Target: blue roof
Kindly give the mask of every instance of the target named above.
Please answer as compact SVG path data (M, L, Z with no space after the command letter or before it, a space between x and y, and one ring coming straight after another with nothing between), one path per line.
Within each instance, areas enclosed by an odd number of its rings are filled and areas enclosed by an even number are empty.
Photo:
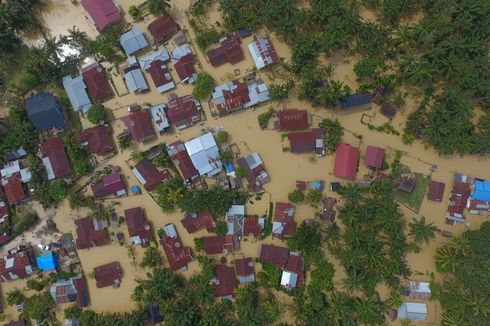
M41 270L52 270L57 268L58 263L57 258L53 253L52 251L48 251L44 252L39 256L36 259L38 267Z
M66 121L62 113L61 107L54 96L50 93L43 92L25 99L25 106L29 120L33 123L37 130L48 130L53 128L62 129L66 126Z
M362 94L358 93L356 94L352 94L348 96L342 101L339 103L340 108L344 109L358 106L367 104L371 102L372 98L369 94Z
M144 35L141 29L136 27L131 30L121 35L120 42L125 52L128 56L135 53L140 50L147 47L148 43L144 36Z
M475 187L472 195L472 199L477 200L483 201L490 202L490 181L476 180L475 183Z
M131 186L130 189L132 193L139 193L140 191L139 187L135 186Z
M225 164L225 169L227 173L231 173L235 171L235 169L232 162L228 161Z
M126 72L125 77L126 83L129 91L134 92L141 92L147 90L148 90L148 86L145 80L142 72L140 68L135 68L137 69L133 69Z

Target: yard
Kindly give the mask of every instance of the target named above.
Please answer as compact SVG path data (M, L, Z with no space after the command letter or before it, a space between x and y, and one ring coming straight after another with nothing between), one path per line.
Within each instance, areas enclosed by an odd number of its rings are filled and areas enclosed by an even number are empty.
M416 183L415 187L411 193L408 193L397 190L395 190L394 194L394 198L401 203L406 206L414 212L418 213L423 200L426 194L427 189L429 182L428 178L422 174L416 172Z

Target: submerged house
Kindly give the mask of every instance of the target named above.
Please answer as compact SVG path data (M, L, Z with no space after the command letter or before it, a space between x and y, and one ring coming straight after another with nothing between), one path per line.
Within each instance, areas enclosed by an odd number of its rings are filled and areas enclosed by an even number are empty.
M290 143L290 147L291 153L315 153L316 156L325 156L324 137L324 130L321 128L315 128L308 131L301 131L288 134L288 138Z
M464 212L467 206L468 201L471 195L471 184L469 179L465 175L455 174L455 181L452 189L448 207L446 215L446 223L448 224L455 225L456 222L465 222L466 217Z
M68 279L60 279L50 287L50 292L51 296L56 304L61 304L66 303L75 302L79 308L87 307L89 303L88 289L86 281L84 275L77 275Z
M115 149L111 135L112 132L109 125L97 125L97 126L88 128L76 134L75 136L79 143L81 148L85 148L93 154L100 156L105 156L109 154L114 152Z
M283 109L274 113L274 128L279 131L297 131L304 130L308 129L311 123L311 115L306 110L290 109Z
M157 105L153 106L149 109L152 121L158 133L163 134L169 131L170 129L170 123L167 116L166 111L167 106L162 103Z
M45 92L42 92L27 98L24 103L27 113L27 117L38 131L46 131L54 129L61 130L66 126L66 120L62 112L62 108L60 104L53 94Z
M58 177L64 177L71 173L72 170L66 153L62 139L58 138L54 138L46 141L40 144L39 155L45 168L48 180L52 180Z
M118 197L123 196L127 194L125 185L122 179L122 175L117 172L113 172L108 175L103 176L101 180L91 185L92 190L94 194L97 199L101 199L109 197Z
M16 160L7 163L0 171L0 183L4 190L4 197L8 200L9 205L13 205L27 198L27 194L24 188L24 184L29 182L31 180L32 176L29 168L24 166L20 160Z
M429 184L427 198L432 201L441 202L443 198L445 187L445 183L439 182L432 180L431 180Z
M260 38L254 35L253 41L248 46L248 48L255 64L256 68L259 70L265 67L273 64L279 61L279 58L273 45L269 37L264 37Z
M122 275L122 271L119 262L113 262L101 266L95 267L93 272L96 283L96 288L101 288L111 286L115 288L119 287L121 282Z
M86 249L91 247L102 246L108 244L110 239L107 233L106 229L108 225L107 221L99 221L90 217L85 217L74 221L76 229L77 237L75 242L78 249Z
M172 124L179 130L187 128L201 121L201 103L192 95L188 95L180 97L172 93L169 97L171 98L167 106L167 115L170 122Z
M160 43L165 42L171 39L172 37L179 29L178 25L174 21L170 15L166 14L159 17L152 21L148 26L148 30L153 38L155 43Z
M373 146L367 146L364 162L367 167L374 169L379 169L383 167L385 153L384 149L379 147Z
M206 254L211 255L215 254L226 255L238 249L239 249L239 244L238 239L231 235L225 236L213 236L205 237L201 238L203 242L204 250Z
M167 146L167 150L170 157L173 163L180 172L182 176L186 183L191 183L199 178L199 173L194 166L188 153L186 148L185 143L179 140Z
M262 244L260 250L259 261L273 265L282 270L280 285L287 290L290 290L304 286L305 282L305 273L304 260L298 252L291 251L287 248L270 245Z
M156 137L150 118L149 111L141 109L141 107L137 106L131 106L129 110L129 115L122 117L121 120L123 121L127 128L132 140L138 142L144 142L152 139Z
M222 164L220 157L219 149L213 136L210 132L209 132L185 143L185 147L194 166L202 177L206 175L210 177L214 176L222 171Z
M130 92L141 93L149 90L148 86L145 79L141 69L138 64L131 64L128 68L124 69L124 74L125 72L124 78L126 82L127 87Z
M103 102L113 97L112 89L109 82L109 78L107 73L104 68L97 63L94 63L82 69L82 76L87 86L89 95L93 102Z
M178 237L177 230L173 224L166 224L163 229L165 234L160 241L168 261L170 268L175 271L180 270L187 270L187 264L192 261L193 257L190 248L183 246Z
M62 81L64 88L66 92L71 105L76 112L80 112L85 113L89 110L92 104L90 99L88 93L87 87L84 82L82 77L80 75L74 78L71 76L65 76Z
M137 163L132 170L133 173L141 184L142 184L147 191L152 191L159 185L169 181L172 177L169 171L165 168L163 171L159 171L151 161L145 158Z
M81 3L84 8L89 14L94 22L98 32L102 32L112 25L117 23L122 20L122 16L118 8L114 3L113 0L81 0Z
M241 284L247 284L255 282L255 278L254 263L252 259L253 258L244 258L242 259L236 259L235 262L235 267L236 275L238 279Z
M425 303L409 302L405 302L401 304L401 305L398 309L398 318L401 319L405 319L417 321L422 321L427 319L427 306Z
M355 93L357 94L353 94L349 95L339 103L339 108L342 109L347 109L355 107L364 106L369 104L373 101L371 95L367 94L359 93Z
M340 143L337 148L336 152L335 163L333 174L337 177L342 178L349 180L354 180L356 177L360 153L358 147L355 147L347 143Z
M120 36L120 43L125 52L128 57L134 54L147 47L148 43L143 32L140 28L136 27L125 33Z
M295 210L295 205L289 203L277 202L275 207L272 230L272 237L282 238L284 236L289 236L293 235L296 231L296 224L294 220Z
M222 299L232 299L235 295L235 290L237 286L236 281L234 268L221 264L214 267L214 277L210 281L211 286L214 291L215 297Z
M243 231L243 236L251 236L258 237L262 235L263 235L265 227L266 221L267 221L265 217L259 217L247 216L246 218L245 216Z
M226 213L225 216L225 221L227 225L227 235L232 235L239 238L243 235L243 231L245 215L245 205L232 205Z
M145 218L144 213L141 207L136 207L124 210L124 214L128 230L129 235L133 244L137 245L141 245L143 247L147 247L153 239L153 235L152 233L151 226L147 219Z
M244 59L244 55L240 45L241 41L240 36L236 33L235 33L220 39L220 46L214 49L210 50L207 54L209 60L212 66L215 67L222 65L228 62L234 64Z
M190 84L194 83L197 79L197 72L194 66L195 60L194 54L193 54L189 45L185 44L175 48L172 52L171 59L175 69L182 83L186 83Z
M191 234L203 229L205 229L209 232L213 232L216 225L214 219L209 211L202 211L200 212L186 215L181 221L182 225L187 231L187 232Z
M237 164L246 171L246 178L248 182L249 188L252 192L258 192L264 189L261 187L271 181L271 179L269 175L265 169L262 159L258 153L255 152L237 160Z
M24 278L34 273L34 259L30 251L20 251L19 252L12 254L6 256L0 259L0 282L5 282L19 279Z
M468 205L467 204L470 214L481 215L486 215L490 210L490 182L484 180L476 179L473 183L472 191Z

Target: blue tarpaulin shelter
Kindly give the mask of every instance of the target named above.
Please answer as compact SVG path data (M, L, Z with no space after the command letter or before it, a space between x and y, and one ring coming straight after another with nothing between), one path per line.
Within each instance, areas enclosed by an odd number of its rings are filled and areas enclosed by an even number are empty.
M47 252L43 252L40 256L36 257L37 264L39 269L42 270L52 270L57 268L58 263L56 255L51 251L45 251Z
M473 200L479 200L481 201L490 202L490 181L476 180L475 182L475 186L472 197Z
M131 192L136 194L140 192L140 191L139 187L135 186L131 186L130 191L131 189Z

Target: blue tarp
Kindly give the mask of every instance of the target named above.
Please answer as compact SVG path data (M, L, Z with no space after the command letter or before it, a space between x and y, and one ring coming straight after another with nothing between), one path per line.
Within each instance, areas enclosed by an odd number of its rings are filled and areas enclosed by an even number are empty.
M228 161L225 164L225 169L227 174L232 173L236 170L235 169L232 162Z
M57 262L58 264L57 258L54 254L54 253L50 251L45 251L47 252L44 252L39 256L36 259L38 267L41 270L52 270L57 268Z
M490 181L476 180L475 183L475 188L473 192L472 199L477 200L483 201L490 202Z
M132 186L130 189L132 193L139 193L140 191L139 187L135 186Z
M372 98L369 94L363 94L357 93L359 94L352 94L348 96L342 101L339 103L340 108L345 109L358 106L367 104L371 102Z

